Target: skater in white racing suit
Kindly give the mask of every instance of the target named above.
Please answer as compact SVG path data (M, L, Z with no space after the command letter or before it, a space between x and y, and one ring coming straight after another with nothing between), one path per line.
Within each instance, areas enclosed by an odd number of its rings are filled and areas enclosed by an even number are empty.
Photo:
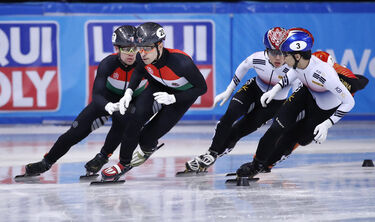
M285 55L285 61L291 68L283 79L270 90L262 95L261 100L262 106L267 107L270 103L280 91L296 79L298 79L304 84L291 95L278 111L271 126L260 140L253 161L242 165L236 172L238 177L253 177L264 169L267 161L273 153L283 146L280 140L283 133L287 132L296 124L296 118L301 111L305 109L305 117L303 124L297 135L299 145L306 145L314 140L319 143L324 142L327 136L328 129L336 123L347 113L354 107L355 102L353 97L346 87L342 83L333 67L314 56L312 56L311 49L313 45L313 38L310 32L303 29L297 28L289 30L288 36L281 46L281 49Z
M282 136L279 140L279 145L277 149L268 159L266 165L265 172L270 172L272 167L276 165L276 163L280 162L284 160L291 155L291 154L299 145L298 141L299 137L299 132L303 129L304 121L304 110L303 112L298 120L300 122L296 124L287 131ZM349 69L338 64L334 60L327 52L321 51L316 51L312 55L327 63L333 67L337 73L340 80L345 86L353 96L358 91L364 89L367 84L369 80L365 76L361 75L355 74Z
M217 157L221 156L233 149L236 143L243 137L255 131L273 117L278 109L286 99L290 90L291 86L284 87L281 91L267 107L263 107L260 103L260 98L264 92L268 91L283 78L289 70L288 66L285 64L284 57L280 49L280 45L286 38L288 33L286 29L279 27L275 27L270 29L265 33L263 41L266 49L252 54L243 61L237 68L234 76L232 80L225 91L215 97L215 105L220 102L220 107L228 100L238 84L244 77L250 69L254 69L257 74L257 76L250 79L240 88L232 98L228 107L225 113L220 119L216 127L216 131L211 144L206 154L200 155L185 163L186 172L195 172L204 171L215 162ZM299 81L297 79L295 85L298 85Z

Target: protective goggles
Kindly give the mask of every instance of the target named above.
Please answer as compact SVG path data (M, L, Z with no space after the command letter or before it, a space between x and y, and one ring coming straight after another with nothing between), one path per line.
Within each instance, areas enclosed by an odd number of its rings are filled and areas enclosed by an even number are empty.
M120 52L125 53L136 53L138 50L136 46L128 46L126 47L122 47L118 48L120 49Z
M149 52L150 52L156 47L154 46L140 46L142 47L137 47L139 51L148 53Z
M267 50L270 55L275 56L280 56L284 55L282 51L281 50L273 49L269 49Z

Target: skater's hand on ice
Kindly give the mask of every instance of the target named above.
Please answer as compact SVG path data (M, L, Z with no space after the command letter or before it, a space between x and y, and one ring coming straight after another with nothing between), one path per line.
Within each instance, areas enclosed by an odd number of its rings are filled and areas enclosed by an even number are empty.
M223 92L216 96L215 95L214 102L214 107L216 106L218 102L223 101L220 104L220 106L223 106L225 102L229 99L233 91L234 90L227 89L227 90Z
M125 112L129 106L130 103L132 99L133 91L132 89L128 88L125 92L123 97L120 99L119 104L119 110L122 115L126 114L125 113Z
M263 107L267 107L267 106L273 99L277 93L278 92L282 89L282 88L280 84L276 84L271 90L266 92L261 96L260 101Z
M104 107L107 112L111 115L114 114L112 113L119 110L119 103L114 103L110 102L108 103L107 103L105 107Z
M163 104L168 105L172 104L176 102L176 99L174 95L173 94L169 94L165 92L155 92L153 95L155 100L160 104Z
M325 141L328 133L328 129L333 125L330 119L328 119L323 122L315 127L314 131L314 135L315 135L314 139L317 143L321 143Z

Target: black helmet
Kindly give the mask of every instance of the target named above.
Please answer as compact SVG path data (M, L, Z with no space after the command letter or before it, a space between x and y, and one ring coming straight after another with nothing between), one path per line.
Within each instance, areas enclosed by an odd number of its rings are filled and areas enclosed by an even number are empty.
M124 25L122 26L121 26L115 30L112 36L112 44L116 46L123 47L130 46L134 46L135 44L136 27L129 25Z
M165 40L166 35L165 31L161 25L157 23L152 22L148 22L140 25L137 29L136 33L137 37L137 41L136 41L138 46L151 46L163 40Z

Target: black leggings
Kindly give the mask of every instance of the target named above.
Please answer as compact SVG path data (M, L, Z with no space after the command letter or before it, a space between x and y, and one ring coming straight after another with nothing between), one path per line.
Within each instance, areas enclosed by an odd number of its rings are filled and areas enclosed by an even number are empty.
M230 149L234 147L237 142L243 137L255 131L274 116L277 110L282 104L284 100L274 100L264 109L260 103L260 98L263 93L256 83L254 77L245 83L242 87L233 97L225 113L221 118L216 127L216 130L209 151L216 153L219 155L223 153L228 147Z
M71 147L79 142L85 138L95 129L99 126L104 124L104 118L109 115L103 108L96 106L92 103L89 103L81 112L74 121L68 131L61 135L52 147L45 157L48 162L54 163L60 158L68 152ZM122 136L124 132L125 120L123 116L119 112L115 112L112 116L112 125L110 130L107 136L103 147L102 148L101 152L106 155L112 154L119 144L120 144ZM97 121L102 121L101 123L97 124Z
M192 98L191 100L182 102L177 101L177 102L170 105L163 105L160 111L154 116L153 115L153 102L154 100L153 93L161 90L156 88L148 87L139 97L135 103L133 109L127 109L127 125L125 135L121 143L120 158L120 164L128 164L131 160L133 152L139 143L140 147L145 151L150 151L156 147L160 138L172 129L183 116L197 98ZM150 119L153 116L151 120Z
M323 110L319 108L308 89L303 86L296 90L285 102L278 111L272 124L260 140L258 146L256 153L256 158L262 162L271 162L278 158L276 156L291 152L292 147L297 143L304 145L311 143L314 138L313 132L316 126L330 117L338 107L328 110ZM298 114L304 110L305 112L305 117L301 122L296 122ZM272 155L276 155L273 158Z

